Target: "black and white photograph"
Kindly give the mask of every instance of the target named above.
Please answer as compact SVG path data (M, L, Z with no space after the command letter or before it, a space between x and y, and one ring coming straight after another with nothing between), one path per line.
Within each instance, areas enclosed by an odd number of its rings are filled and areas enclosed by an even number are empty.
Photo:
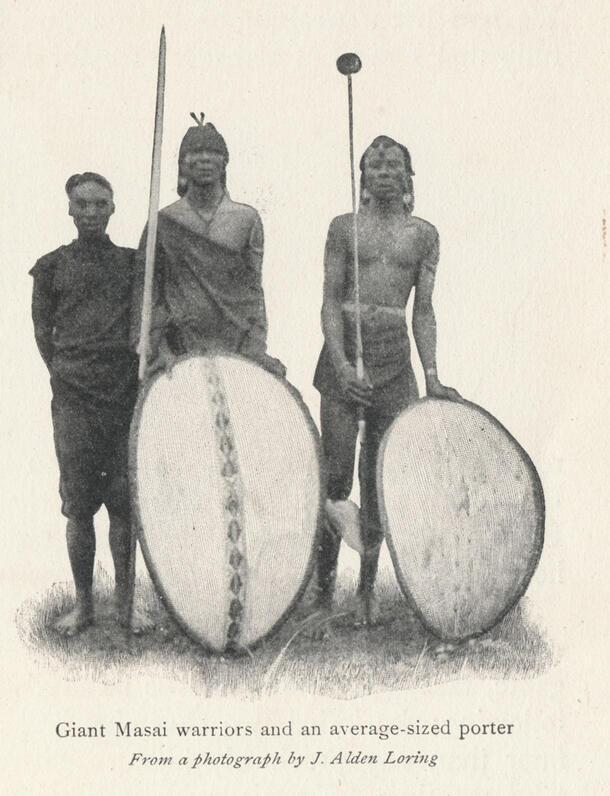
M270 2L96 4L89 1L5 8L3 57L4 287L3 339L4 537L3 661L4 779L14 793L245 793L597 794L606 790L608 488L608 215L610 196L608 9L601 3L404 2L303 4Z

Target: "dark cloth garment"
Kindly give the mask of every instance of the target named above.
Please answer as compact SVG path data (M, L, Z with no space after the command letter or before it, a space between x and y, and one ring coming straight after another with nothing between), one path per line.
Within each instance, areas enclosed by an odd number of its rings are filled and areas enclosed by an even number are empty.
M151 327L153 339L163 333L183 334L185 345L191 346L195 340L207 341L234 351L245 345L250 349L264 351L267 326L260 272L250 267L245 251L224 246L206 236L197 226L197 217L192 210L193 220L189 219L187 201L182 199L184 210L182 215L172 211L173 206L160 212L158 222ZM142 303L146 230L137 257L138 271L135 288L133 338L138 339L140 330L137 313Z
M404 309L374 305L361 305L361 321L364 367L373 387L372 407L380 412L392 414L398 412L418 397L418 389L410 358L410 344ZM314 378L314 385L323 396L350 403L350 399L342 389L331 361L327 346L324 345L319 358ZM355 366L355 316L353 304L344 304L343 311L345 355L351 364Z
M129 516L127 453L129 427L137 392L137 359L129 347L129 322L135 250L115 246L106 236L93 242L78 240L41 258L30 272L34 279L32 310L36 340L41 354L50 372L53 395L52 410L55 444L60 470L60 491L63 515L72 518L91 517L103 502L112 513Z
M184 198L159 212L151 316L150 346L154 350L162 339L166 339L175 354L213 350L223 350L247 356L281 377L286 371L281 363L266 354L267 323L261 274L263 235L260 219L254 209L232 201L225 195L212 221L207 225ZM132 333L132 345L136 346L139 340L144 277L146 234L145 229L137 256L137 273L134 288Z
M65 393L80 396L85 402L130 413L132 409L137 388L137 360L129 345L130 311L134 261L134 250L116 246L106 236L93 242L75 241L41 258L30 272L34 279L32 311L36 340L41 354L50 371L54 394Z
M92 517L104 503L109 513L124 517L129 517L128 460L128 447L130 415L101 408L83 400L76 395L59 397L54 394L52 402L52 412L55 446L60 472L60 483L59 488L64 516L74 519Z

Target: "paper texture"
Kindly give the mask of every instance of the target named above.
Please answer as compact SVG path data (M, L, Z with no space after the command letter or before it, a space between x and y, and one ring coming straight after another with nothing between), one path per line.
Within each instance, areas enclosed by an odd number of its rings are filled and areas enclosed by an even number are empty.
M607 7L596 0L587 3L415 2L267 2L98 4L86 1L6 6L3 29L3 377L4 500L2 634L3 779L9 793L271 793L596 794L607 789L608 417L608 239L609 188ZM313 697L304 690L256 699L206 698L152 657L146 665L73 676L67 663L38 654L18 633L16 617L28 600L40 599L57 582L70 582L51 428L49 379L35 346L29 311L31 280L27 273L37 258L74 238L62 185L73 172L91 170L107 175L115 190L116 211L108 231L118 245L137 246L147 213L158 35L166 25L168 50L161 205L175 201L178 145L193 112L203 111L224 134L229 147L228 187L233 198L258 207L266 230L264 281L270 329L269 351L282 360L317 422L319 400L311 382L321 342L322 253L329 220L350 209L346 87L334 64L341 52L357 51L364 65L354 80L355 145L357 158L376 134L387 133L410 147L415 175L415 212L440 230L441 256L435 292L440 377L497 417L529 452L542 479L547 507L545 549L527 595L528 612L553 650L554 664L532 680L469 679L349 700ZM116 721L145 725L252 725L292 725L293 736L230 742L235 753L279 752L285 762L265 768L128 765L134 753L193 757L205 748L200 740L115 738ZM374 738L328 736L329 724L451 723L453 734L394 744ZM437 753L435 767L392 764L328 764L335 752L360 749L384 760L388 750ZM459 723L513 723L512 734L458 739ZM107 726L108 738L57 737L59 722ZM98 557L111 572L106 531L98 533ZM302 739L298 727L319 724L324 736ZM299 769L287 763L291 751L307 756ZM325 765L310 765L318 749L328 758Z

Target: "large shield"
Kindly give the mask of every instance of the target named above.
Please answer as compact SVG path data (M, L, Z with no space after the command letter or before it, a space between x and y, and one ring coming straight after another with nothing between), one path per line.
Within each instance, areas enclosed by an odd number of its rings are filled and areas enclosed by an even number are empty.
M378 458L377 481L381 516L386 537L400 586L426 627L442 639L459 642L491 629L524 593L538 563L543 544L544 522L544 500L540 480L528 455L496 419L475 404L423 398L402 412L385 434Z
M248 649L278 626L302 593L313 566L313 554L321 513L321 478L319 438L310 416L298 393L285 382L250 361L228 354L180 357L170 374L156 375L141 393L132 424L130 462L132 498L142 550L150 573L168 608L190 636L214 651Z

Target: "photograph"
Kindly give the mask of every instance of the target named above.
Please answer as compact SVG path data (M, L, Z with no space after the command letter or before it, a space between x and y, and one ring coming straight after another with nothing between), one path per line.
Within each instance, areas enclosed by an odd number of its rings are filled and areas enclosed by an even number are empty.
M3 166L7 182L3 203L5 512L3 693L5 779L14 793L243 793L598 794L609 786L606 766L608 542L608 217L610 189L608 10L603 3L395 2L276 2L77 4L63 1L30 8L16 3L4 10Z

